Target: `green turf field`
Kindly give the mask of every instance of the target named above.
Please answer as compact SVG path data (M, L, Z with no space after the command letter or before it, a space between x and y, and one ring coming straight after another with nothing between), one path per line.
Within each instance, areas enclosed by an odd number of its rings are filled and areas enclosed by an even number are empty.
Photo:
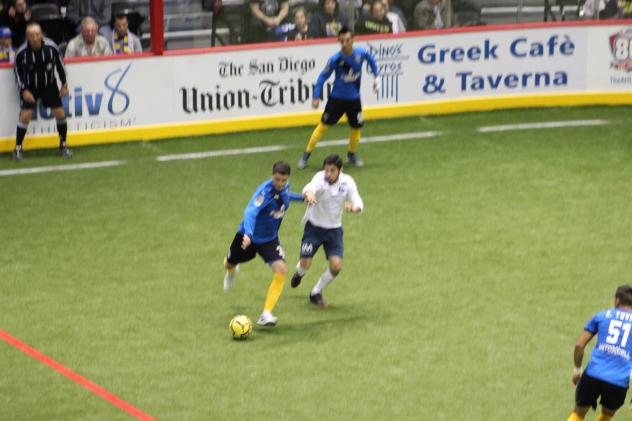
M256 330L247 342L231 341L226 324L237 313L258 317L272 274L259 259L243 266L233 290L224 295L222 261L251 193L268 177L273 161L286 158L294 167L312 127L155 142L75 148L75 163L125 159L127 164L112 168L0 177L0 328L160 420L301 420L305 419L524 420L566 420L574 401L570 383L573 345L584 323L597 311L612 305L615 286L632 281L630 258L632 251L632 126L629 107L593 107L494 112L367 122L363 136L441 130L434 138L360 145L366 168L350 168L366 204L364 215L345 215L345 268L324 294L333 304L327 311L312 307L306 296L326 265L321 253L298 290L287 285L275 311L280 324L270 331ZM130 416L4 342L0 342L0 420L126 420ZM478 126L596 118L609 120L605 126L477 134ZM295 148L278 152L172 162L155 162L158 155L270 145L289 144ZM304 205L292 203L280 233L291 267L298 260ZM11 163L6 154L0 157L0 170L66 164L50 151L27 152L23 164ZM300 191L327 152L345 152L345 146L316 149L308 169L291 174L292 190ZM345 138L348 130L342 124L327 133L325 140Z

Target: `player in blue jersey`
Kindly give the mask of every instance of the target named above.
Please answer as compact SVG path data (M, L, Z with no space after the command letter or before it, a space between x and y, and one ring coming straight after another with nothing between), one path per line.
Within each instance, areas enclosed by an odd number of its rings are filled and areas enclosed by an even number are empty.
M268 291L263 311L257 322L259 325L272 326L276 325L277 319L272 312L281 294L287 273L284 251L279 241L278 234L283 217L289 206L290 200L302 200L302 196L289 191L290 165L283 161L278 161L273 166L271 178L260 185L252 196L244 212L244 216L224 261L226 272L224 279L224 290L228 291L232 286L240 264L252 260L258 253L273 270L273 279Z
M339 31L338 38L341 45L341 50L330 58L318 78L313 92L312 105L314 109L318 108L322 95L324 82L335 72L335 78L332 91L328 100L320 122L313 132L306 148L297 165L299 169L305 168L312 152L329 127L337 123L344 113L346 115L351 129L349 138L348 157L350 163L357 166L362 166L363 162L358 156L356 151L360 140L360 130L363 125L362 109L360 95L362 67L365 61L368 63L375 78L373 87L376 92L380 86L379 72L374 58L366 49L353 46L353 34L346 25Z
M576 406L567 421L582 421L591 406L596 408L598 398L601 397L602 412L596 421L610 421L617 411L624 403L629 384L632 367L632 300L632 285L623 285L618 288L615 294L615 307L599 312L584 326L584 330L580 335L574 350L574 361L575 367L572 377L572 382L576 386ZM586 369L582 372L582 362L585 348L588 342L597 334L597 341Z

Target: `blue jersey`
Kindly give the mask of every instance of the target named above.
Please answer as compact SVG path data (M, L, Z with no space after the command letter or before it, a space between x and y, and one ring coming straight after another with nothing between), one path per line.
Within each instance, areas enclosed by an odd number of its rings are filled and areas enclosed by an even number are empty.
M330 96L338 99L351 100L360 99L360 92L362 68L364 61L367 61L373 74L378 77L378 69L374 58L365 48L354 48L351 55L345 55L340 51L332 56L328 61L326 66L320 74L317 80L313 93L313 99L317 99L321 98L324 83L335 70L335 78L332 91Z
M598 313L585 325L584 330L597 335L597 342L592 352L590 360L585 370L588 375L621 387L628 388L632 363L631 359L632 351L632 312L616 308L612 308Z
M244 217L238 229L238 233L249 235L253 243L258 244L265 243L273 240L278 237L278 232L285 213L289 207L290 200L302 200L302 196L296 194L289 191L290 182L288 182L282 191L277 191L272 183L272 180L268 180L260 185L251 198L244 212Z

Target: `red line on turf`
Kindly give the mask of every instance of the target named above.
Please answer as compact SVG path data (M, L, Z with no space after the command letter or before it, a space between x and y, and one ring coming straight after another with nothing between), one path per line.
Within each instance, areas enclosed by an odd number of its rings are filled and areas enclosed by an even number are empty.
M4 331L0 328L0 338L9 344L35 359L47 365L64 376L87 389L91 392L121 409L131 415L143 421L155 421L153 417L141 411L103 388L83 377L49 357L45 355Z

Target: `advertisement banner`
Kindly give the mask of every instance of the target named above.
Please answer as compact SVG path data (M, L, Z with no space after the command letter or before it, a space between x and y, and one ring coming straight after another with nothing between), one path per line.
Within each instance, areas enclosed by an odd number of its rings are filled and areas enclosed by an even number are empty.
M367 48L375 57L382 79L381 90L375 94L372 90L373 77L368 66L363 70L362 97L364 106L389 106L397 104L413 104L460 99L541 94L601 92L632 92L632 25L613 23L594 26L547 26L528 28L424 34L356 41L356 46ZM315 81L329 59L341 47L333 42L197 54L67 64L70 96L63 99L71 132L86 132L234 119L237 125L240 118L305 112L310 110ZM14 137L19 105L12 68L2 68L0 72L0 89L4 102L0 116L0 140ZM29 128L30 135L49 135L55 133L55 124L50 111L40 105ZM332 76L323 89L325 99L331 94Z

